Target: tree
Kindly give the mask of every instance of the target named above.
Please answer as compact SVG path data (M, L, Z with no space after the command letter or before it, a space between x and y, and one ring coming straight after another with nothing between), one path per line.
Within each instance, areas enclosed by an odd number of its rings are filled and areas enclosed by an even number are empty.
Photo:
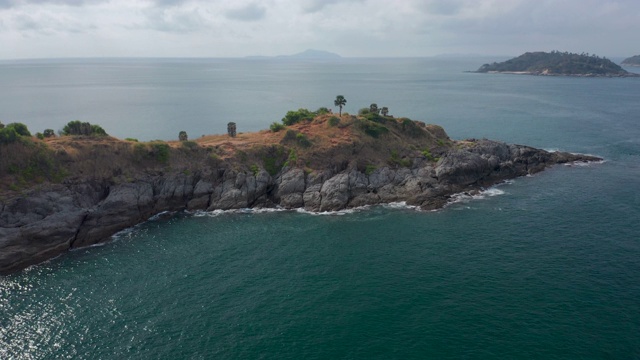
M388 107L382 107L381 112L381 113L383 116L387 116L388 115L388 111L389 111Z
M373 113L378 114L379 112L379 111L378 107L376 103L373 103L371 104L369 109L370 113Z
M179 141L186 141L188 140L188 136L186 132L187 131L180 131L179 134Z
M55 133L53 129L45 129L43 133L44 138L55 137Z
M81 122L77 120L69 122L62 130L63 135L76 135L99 136L107 136L107 134L103 128L98 125L93 124L93 125L87 122Z
M0 129L3 129L5 126L1 121L0 124Z
M334 105L339 107L339 116L341 116L342 107L346 104L347 100L345 99L343 95L338 95L335 100L334 103Z

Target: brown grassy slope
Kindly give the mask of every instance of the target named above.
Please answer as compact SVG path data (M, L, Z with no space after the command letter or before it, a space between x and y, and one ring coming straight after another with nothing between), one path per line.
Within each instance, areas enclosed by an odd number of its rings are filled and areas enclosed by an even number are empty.
M289 126L278 132L267 130L251 133L240 133L234 139L225 134L205 136L194 141L184 142L179 141L138 143L109 137L66 136L41 140L34 138L7 145L0 146L0 194L16 193L40 184L60 182L79 182L93 180L112 182L129 182L149 174L158 175L168 172L196 172L206 168L230 167L242 171L256 171L263 169L274 175L285 165L302 167L311 172L329 169L340 171L349 166L357 166L362 172L368 167L395 166L411 166L412 159L442 152L453 144L441 127L403 119L378 117L375 122L360 117L343 115L336 126L330 126L329 119L334 115L321 115L310 121Z

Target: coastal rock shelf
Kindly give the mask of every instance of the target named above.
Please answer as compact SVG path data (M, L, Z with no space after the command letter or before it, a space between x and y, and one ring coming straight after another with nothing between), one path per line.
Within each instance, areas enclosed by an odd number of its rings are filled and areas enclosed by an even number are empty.
M580 161L598 161L596 157L558 152L550 152L520 145L511 145L495 141L470 139L442 152L440 159L436 162L424 156L414 158L410 167L386 166L363 172L351 164L345 164L344 168L328 168L310 173L299 167L285 165L274 177L264 169L249 171L238 170L229 164L217 166L202 166L199 171L192 173L183 172L147 174L123 183L117 183L96 179L38 186L4 200L0 205L0 273L7 274L51 258L73 249L107 241L114 233L147 220L154 215L164 211L234 209L264 207L304 208L310 211L333 211L353 207L401 201L427 209L437 209L446 204L448 197L456 193L477 189L509 179L541 171L550 165Z

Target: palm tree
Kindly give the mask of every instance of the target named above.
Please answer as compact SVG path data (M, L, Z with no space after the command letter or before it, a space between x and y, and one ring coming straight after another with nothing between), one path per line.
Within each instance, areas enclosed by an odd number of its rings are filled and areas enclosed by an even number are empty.
M341 116L342 107L346 104L347 100L345 99L343 95L338 95L335 100L334 102L335 106L338 106L339 108L339 116Z

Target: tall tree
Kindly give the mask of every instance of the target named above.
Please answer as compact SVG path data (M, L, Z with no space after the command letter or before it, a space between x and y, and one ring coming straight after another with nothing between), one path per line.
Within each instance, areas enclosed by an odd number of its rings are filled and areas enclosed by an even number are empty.
M334 102L335 106L338 106L339 108L339 116L341 116L342 107L346 104L347 100L345 99L343 95L338 95L335 100Z
M379 112L379 111L378 107L376 103L372 103L370 106L370 113L373 113L378 114Z
M383 116L387 116L389 110L388 107L382 107L381 112Z

